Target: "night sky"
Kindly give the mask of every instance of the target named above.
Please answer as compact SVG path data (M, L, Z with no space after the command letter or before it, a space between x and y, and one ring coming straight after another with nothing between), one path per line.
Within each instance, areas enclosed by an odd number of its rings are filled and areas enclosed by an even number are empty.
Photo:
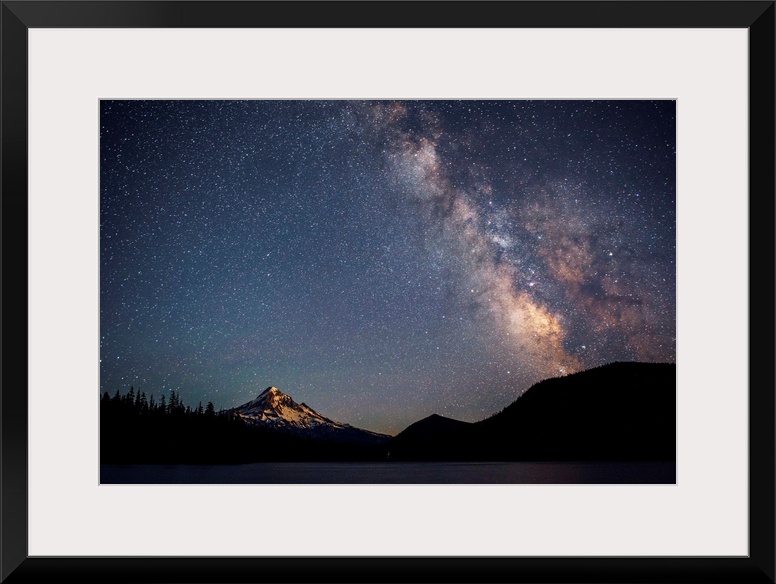
M158 396L177 390L186 404L212 401L218 409L243 404L272 384L325 416L366 429L394 434L432 412L473 422L500 410L536 381L620 360L675 361L676 318L675 101L260 101L101 101L100 355L101 391L141 391Z

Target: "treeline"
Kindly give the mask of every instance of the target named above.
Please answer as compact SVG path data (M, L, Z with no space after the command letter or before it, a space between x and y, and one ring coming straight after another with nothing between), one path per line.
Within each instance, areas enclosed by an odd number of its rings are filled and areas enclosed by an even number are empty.
M211 402L194 407L184 404L177 392L173 391L168 400L163 394L158 400L132 388L126 394L116 393L111 397L107 392L102 394L100 401L100 463L131 463L208 464L271 461L377 460L385 458L384 448L308 438L276 430L249 425L240 418L215 409Z
M108 392L104 392L101 398L101 411L114 415L127 416L170 416L174 417L187 416L216 416L216 411L211 401L204 407L200 401L198 407L193 409L183 403L178 392L172 390L169 402L163 394L157 403L153 394L148 398L145 392L135 392L132 385L127 394L122 395L118 390L111 398Z

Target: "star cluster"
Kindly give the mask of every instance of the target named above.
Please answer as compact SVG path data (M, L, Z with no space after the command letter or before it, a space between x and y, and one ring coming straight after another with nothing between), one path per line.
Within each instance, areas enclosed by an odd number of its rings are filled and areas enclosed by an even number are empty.
M501 409L538 380L618 360L675 361L675 102L669 101L101 101L100 317L101 327L101 391L136 389L159 396L175 389L186 403L213 401L217 408L239 405L272 384L329 417L372 430L394 433L433 412L473 422Z

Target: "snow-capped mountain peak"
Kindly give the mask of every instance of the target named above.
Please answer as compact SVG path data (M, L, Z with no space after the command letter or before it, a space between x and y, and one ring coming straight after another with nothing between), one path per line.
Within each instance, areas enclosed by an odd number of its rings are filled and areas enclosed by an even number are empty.
M391 437L364 430L358 429L347 424L335 421L322 415L303 403L299 404L276 387L270 386L259 394L255 399L228 411L227 413L236 416L251 425L264 427L311 436L374 442L381 442Z
M253 400L235 408L230 412L251 424L262 423L276 428L301 429L309 429L324 425L336 428L349 428L349 425L334 421L319 414L304 404L297 404L292 398L272 385L266 389Z
M278 388L271 386L258 395L256 399L248 403L263 403L270 407L276 407L282 404L290 405L294 402L290 397L279 390Z
M279 394L284 395L279 389L273 386L271 386L266 389L258 396L256 397L261 397L261 396L270 394L275 395Z

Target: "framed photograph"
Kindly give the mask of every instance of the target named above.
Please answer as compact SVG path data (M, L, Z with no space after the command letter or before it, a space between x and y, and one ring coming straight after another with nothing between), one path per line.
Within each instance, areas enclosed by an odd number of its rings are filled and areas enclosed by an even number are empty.
M774 254L774 2L463 2L440 4L365 2L8 2L2 5L2 173L5 240L5 381L2 394L2 581L248 582L255 581L774 582Z

